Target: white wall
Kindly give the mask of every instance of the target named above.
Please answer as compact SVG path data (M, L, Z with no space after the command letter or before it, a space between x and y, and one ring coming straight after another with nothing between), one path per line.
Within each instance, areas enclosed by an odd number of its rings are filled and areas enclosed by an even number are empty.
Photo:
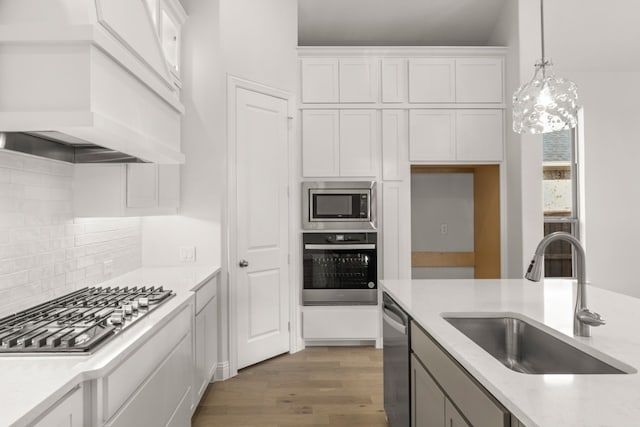
M10 314L80 288L96 284L140 267L141 263L141 237L140 222L138 218L94 219L74 219L72 211L72 184L73 164L38 158L24 154L0 151L0 317ZM112 273L104 269L104 261L112 260Z
M584 109L584 158L586 223L584 232L587 256L587 279L597 286L640 297L640 284L635 266L640 254L640 228L637 223L640 216L640 188L637 184L637 169L640 162L640 141L638 135L638 122L640 118L640 72L604 72L562 71L563 75L575 81L579 87L580 102Z
M182 149L186 157L186 162L181 168L181 202L180 215L167 217L148 217L143 219L143 265L179 265L179 246L196 246L196 263L220 266L222 255L221 247L224 197L226 191L225 88L224 75L225 71L220 45L219 2L212 0L183 0L183 5L189 16L183 28L182 66L181 73L183 85L180 97L186 110L182 120Z

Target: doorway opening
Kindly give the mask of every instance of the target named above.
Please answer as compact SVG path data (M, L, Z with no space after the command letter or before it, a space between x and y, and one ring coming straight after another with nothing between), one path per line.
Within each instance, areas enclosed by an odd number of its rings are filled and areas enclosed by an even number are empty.
M499 278L501 274L500 208L500 174L499 165L474 165L452 166L411 165L412 243L412 278Z

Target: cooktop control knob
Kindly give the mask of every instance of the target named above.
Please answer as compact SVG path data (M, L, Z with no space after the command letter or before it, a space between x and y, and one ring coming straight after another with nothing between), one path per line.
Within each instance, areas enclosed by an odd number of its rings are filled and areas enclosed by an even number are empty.
M147 297L141 297L138 299L138 303L140 308L147 308L149 305L149 298Z
M124 322L124 311L121 309L116 309L111 315L109 319L110 319L110 323L114 325L122 325Z
M131 303L124 303L122 307L125 316L131 316L133 313L133 307Z

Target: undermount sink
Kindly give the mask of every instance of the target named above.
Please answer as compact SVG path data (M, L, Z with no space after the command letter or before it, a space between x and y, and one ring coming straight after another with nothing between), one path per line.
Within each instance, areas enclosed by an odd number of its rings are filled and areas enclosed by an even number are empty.
M507 315L491 317L473 317L468 314L450 313L443 314L443 318L508 368L514 371L529 374L626 374L638 372L633 368L607 356L602 357L611 360L606 362L593 355L587 353L566 342L546 331L522 319Z

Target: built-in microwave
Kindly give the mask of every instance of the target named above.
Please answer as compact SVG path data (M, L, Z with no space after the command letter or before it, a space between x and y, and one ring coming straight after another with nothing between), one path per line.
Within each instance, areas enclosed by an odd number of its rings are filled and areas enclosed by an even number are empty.
M372 181L331 181L313 182L307 181L302 183L302 227L306 230L336 230L340 229L353 230L376 230L376 184Z

